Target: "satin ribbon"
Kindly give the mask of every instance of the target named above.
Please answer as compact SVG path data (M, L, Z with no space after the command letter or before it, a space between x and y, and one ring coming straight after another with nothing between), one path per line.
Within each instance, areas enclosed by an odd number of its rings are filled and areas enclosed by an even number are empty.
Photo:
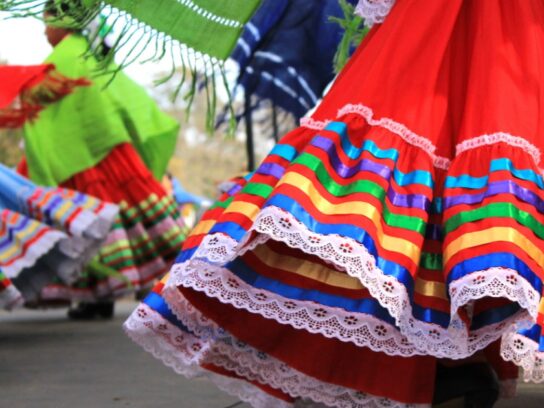
M164 318L172 324L178 328L186 332L190 333L189 329L181 323L170 309L165 300L158 293L150 292L142 302L158 313Z
M342 162L338 154L336 145L331 140L321 136L317 136L312 140L311 145L324 151L327 155L334 169L339 176L343 178L347 178L352 177L360 171L369 171L381 176L386 180L390 179L393 172L394 181L401 186L405 186L411 184L421 184L431 188L434 186L432 176L429 172L421 170L416 170L405 174L395 167L392 171L388 166L374 162L369 159L363 159L352 166L348 166ZM396 149L382 150L373 141L367 140L359 150L362 152L368 152L378 159L390 159L396 162L399 155Z
M384 205L381 216L374 212L380 212L373 203L359 199L349 201L345 200L337 204L331 202L320 193L315 186L313 181L300 173L290 172L285 175L280 181L276 187L275 194L287 194L281 188L281 184L287 184L298 189L306 195L321 213L331 215L352 214L365 215L381 224L381 221L376 221L383 217L383 221L388 225L403 229L411 230L423 235L425 228L425 222L419 218L412 216L392 213L389 209L388 205Z
M502 202L500 203L492 203L476 209L467 211L463 211L448 219L445 223L445 232L450 233L464 224L486 219L499 218L510 218L514 219L522 225L532 230L539 238L544 238L544 225L540 222L531 214L517 207L513 203Z
M371 236L365 231L351 224L322 224L317 221L297 202L286 196L277 195L271 198L267 205L273 205L283 209L292 214L304 225L311 231L316 233L325 235L336 234L351 238L363 245L371 255L375 258L377 267L387 275L393 276L407 287L410 293L413 289L413 280L412 276L408 270L402 266L394 262L389 261L377 255L376 246Z
M507 180L503 181L495 182L489 184L485 192L474 194L466 194L444 197L444 210L454 206L463 204L470 205L480 204L487 198L500 194L509 194L514 196L520 200L530 204L536 208L540 213L544 213L544 200L536 194L530 190L517 184L511 180Z
M332 178L323 165L320 159L304 152L294 163L303 165L314 172L322 185L333 195L340 197L355 193L361 192L371 194L383 202L386 194L392 204L399 207L414 208L427 211L430 207L430 202L429 198L422 194L402 194L395 191L390 183L387 193L384 188L375 182L370 180L357 180L345 185L340 184ZM286 173L284 178L297 171L293 169Z
M540 189L544 189L544 182L542 176L529 169L520 169L516 168L511 160L506 158L502 158L498 159L491 160L490 173L501 171L508 171L516 178L535 183ZM475 177L465 174L458 176L448 176L445 181L445 188L464 188L479 189L485 187L489 181L489 176Z
M512 254L507 252L497 252L471 258L464 261L460 262L453 266L447 276L447 282L449 286L455 281L473 272L484 271L491 268L500 268L511 269L515 271L530 284L538 293L542 293L542 281L523 261Z

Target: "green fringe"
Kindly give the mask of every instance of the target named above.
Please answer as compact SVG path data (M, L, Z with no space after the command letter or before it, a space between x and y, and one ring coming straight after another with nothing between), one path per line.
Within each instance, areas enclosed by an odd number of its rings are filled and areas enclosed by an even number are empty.
M186 112L188 117L200 83L204 89L207 103L206 120L206 128L210 134L215 131L215 116L217 104L217 83L219 75L229 95L228 109L232 117L229 122L229 133L234 133L235 128L231 92L225 79L225 61L230 55L243 28L243 24L247 22L259 4L261 0L229 0L229 7L222 6L214 0L190 0L193 4L231 21L236 21L241 23L233 25L212 24L200 14L192 12L189 7L183 5L177 0L55 0L57 8L57 17L49 17L47 23L75 30L82 31L100 15L101 20L98 29L89 38L90 47L85 56L93 55L99 59L99 70L96 75L110 75L112 81L116 73L141 59L143 53L151 50L151 56L140 63L157 62L169 54L172 60L172 71L155 83L161 84L169 80L181 69L182 77L173 94L173 101L178 98L186 81L186 71L192 72L189 89L182 97L187 104ZM12 17L32 17L42 19L46 0L0 0L0 11L10 12ZM115 32L116 40L109 51L104 56L100 35L110 31ZM178 24L175 12L191 14L186 20L190 25L186 27L182 24ZM126 54L118 64L114 64L114 56L121 50ZM209 23L209 32L199 32L198 28Z
M353 47L357 47L368 32L369 28L364 26L363 18L355 14L355 7L345 0L338 0L343 12L344 18L330 17L329 20L338 24L344 29L344 34L338 46L334 59L334 68L336 73L339 73L343 68L349 59L350 55L350 51Z

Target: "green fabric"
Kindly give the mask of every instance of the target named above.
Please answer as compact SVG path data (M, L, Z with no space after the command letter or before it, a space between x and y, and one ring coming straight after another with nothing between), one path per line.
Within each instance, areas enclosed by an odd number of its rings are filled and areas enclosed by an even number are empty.
M58 71L68 77L76 78L81 77L92 78L92 86L78 88L56 104L52 104L42 111L36 120L26 125L24 131L25 145L30 177L35 182L42 185L57 185L79 172L93 167L106 156L116 145L126 142L132 143L148 167L157 179L161 179L166 170L166 166L174 151L179 125L175 120L164 114L142 88L120 71L106 88L111 75L95 76L97 62L93 57L85 58L81 56L89 49L85 37L73 34L67 37L56 46L46 62L55 64Z
M544 238L544 225L530 213L519 208L514 204L502 202L503 203L492 203L476 209L467 211L463 211L448 219L444 228L446 234L450 233L465 223L472 223L482 220L494 218L509 218L514 219L520 224L532 230L534 234L540 238Z
M244 25L252 15L259 4L259 0L228 0L222 1L212 0L106 0L105 3L128 13L137 20L146 24L157 31L161 32L195 50L221 60L226 60L230 55L242 31ZM211 18L220 16L221 20Z

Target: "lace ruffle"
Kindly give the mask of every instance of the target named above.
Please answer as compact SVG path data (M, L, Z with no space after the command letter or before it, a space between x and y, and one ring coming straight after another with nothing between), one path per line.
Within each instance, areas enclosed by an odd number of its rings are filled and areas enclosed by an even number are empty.
M393 327L371 316L359 317L354 314L340 309L324 307L316 303L303 301L296 301L284 298L267 291L261 290L255 292L251 286L246 284L224 268L201 261L196 260L185 264L181 264L174 267L172 274L176 276L175 280L170 282L176 285L182 285L205 293L209 296L220 299L221 301L277 321L284 324L313 333L318 333L330 338L334 338L359 345L368 347L375 351L384 352L391 355L410 356L422 353ZM176 308L175 303L170 303L172 308Z
M179 373L185 375L189 372L193 377L195 372L201 375L204 371L195 366L188 369L178 367L188 361L191 365L197 360L193 357L187 358L185 354L194 356L195 352L191 349L187 354L184 348L179 348L175 345L184 343L176 338L181 335L191 343L197 343L202 348L197 352L199 361L213 364L226 369L250 381L255 381L279 389L294 398L306 398L330 407L349 408L360 408L364 407L377 408L407 408L426 407L427 405L402 404L389 399L358 392L311 378L281 362L235 339L204 316L187 301L179 292L170 294L170 298L175 297L175 303L179 306L176 313L187 327L199 336L205 336L209 340L196 341L197 337L181 331L145 305L141 305L125 323L125 329L131 338L159 359L167 358L167 365L172 367ZM249 384L243 396L237 390L235 395L257 407L277 407L282 405L265 405L269 403L280 404L280 401L259 392L255 395L256 388ZM315 403L298 401L296 406L309 406L316 407ZM178 364L172 364L172 356L177 356ZM217 385L217 376L212 374L211 380ZM160 337L156 334L157 327L162 327ZM226 388L226 392L233 394L233 389ZM164 337L163 333L168 333L168 337Z
M331 407L348 408L368 407L372 408L401 407L407 408L426 407L426 404L404 404L385 398L375 396L332 384L325 383L298 371L278 360L265 354L234 338L211 320L207 318L197 309L175 288L171 287L165 292L169 305L176 304L175 314L189 329L200 337L211 338L217 340L214 347L222 358L215 358L213 363L224 367L246 378L266 384L281 390L294 398L304 397ZM224 357L228 357L225 361Z
M207 371L200 367L199 363L204 362L211 363L206 358L210 350L210 345L201 341L195 336L187 332L183 332L163 318L145 304L141 304L132 314L123 325L124 330L133 341L177 373L187 378L206 377L216 385L219 389L244 401L257 408L287 408L292 406L263 392L253 385L242 380L226 377Z
M491 145L499 143L503 143L522 149L532 157L536 166L540 166L541 156L540 150L534 145L521 137L512 135L504 132L497 132L495 133L480 136L466 140L456 146L456 156L457 156L466 151L488 145Z
M435 167L446 171L451 166L451 160L446 157L435 155L436 147L431 140L412 131L406 125L389 118L375 118L373 110L368 106L361 104L348 104L338 110L337 118L350 114L356 114L364 118L369 125L380 127L384 128L400 137L409 144L414 146L422 150L429 155ZM499 143L504 143L510 146L521 149L532 157L536 166L542 174L544 170L540 169L541 153L537 147L522 137L516 136L503 132L496 132L489 134L483 135L468 139L456 145L456 157L462 153L470 150ZM320 130L326 127L331 121L330 119L322 120L316 120L310 117L301 119L301 126L315 130ZM367 2L371 0L363 0Z
M302 117L300 121L300 126L303 127L315 130L321 130L327 126L330 121L319 121L314 119L310 117Z
M11 310L23 306L24 300L20 292L11 284L0 291L0 309Z
M68 240L67 235L60 231L54 230L50 230L29 246L24 256L21 257L9 265L3 265L2 268L8 277L12 279L16 278L22 270L29 268L36 264L36 262L46 254L53 250L54 247L64 240Z
M253 230L261 234L257 241L236 246L236 242L223 234L209 235L192 260L174 266L168 285L181 285L201 291L222 301L285 324L353 343L393 355L407 355L430 354L440 358L464 358L485 347L505 333L514 330L516 324L530 321L538 303L538 297L523 279L503 270L479 272L470 275L452 286L452 310L455 316L458 309L473 300L488 295L504 296L527 308L529 314L521 313L503 322L467 334L464 324L455 317L448 329L416 320L413 316L408 293L403 284L391 277L384 275L364 246L350 239L337 235L319 235L311 232L291 215L278 208L271 206L262 210L254 223ZM287 299L263 290L257 290L238 279L226 269L219 266L270 238L283 242L306 253L318 256L358 279L394 318L400 330L379 321L370 316L350 313L338 308L328 308L309 302ZM500 285L501 279L506 279L506 284ZM467 288L463 290L462 282L467 283Z
M371 26L375 24L379 24L383 22L388 14L395 3L395 0L359 0L359 1L355 9L355 13L362 17L366 26Z
M338 110L337 116L340 117L350 114L356 114L363 117L369 125L383 128L401 137L403 140L412 145L419 148L428 154L434 161L436 157L435 155L436 147L428 138L419 135L410 130L404 125L389 118L375 118L374 112L370 107L360 104L349 104Z
M544 382L544 352L540 352L539 350L538 344L530 339L518 333L508 333L503 338L501 345L501 355L505 360L510 361L523 368L524 372L524 380L532 382L540 383Z
M487 297L506 298L517 303L528 312L525 319L519 319L529 322L537 317L540 298L538 293L525 279L521 278L515 270L495 267L481 271L471 273L471 274L457 280L450 284L449 293L451 298L452 324L457 321L461 326L460 319L457 314L458 309L476 299Z

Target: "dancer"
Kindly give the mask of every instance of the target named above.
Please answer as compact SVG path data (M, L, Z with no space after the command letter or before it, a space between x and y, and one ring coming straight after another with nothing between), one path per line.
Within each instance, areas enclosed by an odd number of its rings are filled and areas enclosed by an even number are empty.
M9 309L21 305L43 305L44 296L47 286L57 279L69 284L78 279L84 267L96 253L108 234L118 210L116 206L76 192L58 188L40 187L0 164L0 306ZM0 90L0 127L16 128L29 121L35 120L44 107L61 99L73 91L76 86L89 86L89 81L82 78L72 79L62 76L50 64L33 66L0 66L0 80L5 85Z
M540 50L544 45L544 5L538 0L479 2L460 0L433 2L418 0L361 0L358 8L368 22L376 23L314 114L279 142L243 188L212 206L192 232L169 275L128 319L125 328L132 338L178 372L189 376L206 373L222 388L257 406L290 406L297 398L336 407L389 406L427 406L444 395L435 395L436 359L444 360L438 374L455 360L487 361L483 349L501 339L501 355L524 368L526 380L544 381L542 325L542 212L541 139L543 118ZM486 391L463 389L468 406L492 406L497 396L490 385Z
M70 3L49 1L46 5L44 16L47 22L46 33L48 40L54 48L46 62L55 64L57 70L65 76L91 78L92 85L78 90L60 102L43 110L37 119L24 127L25 153L26 161L18 168L35 182L44 185L58 185L85 193L119 206L120 211L113 230L100 251L98 261L84 280L71 287L59 285L56 295L60 298L86 300L68 313L71 318L111 317L113 313L113 298L148 287L167 271L179 248L184 236L178 223L179 216L172 198L167 195L159 182L164 173L175 146L179 124L162 112L145 91L121 72L117 72L113 79L108 75L96 76L99 56L83 57L88 49L87 39L79 32L59 26L58 10Z

